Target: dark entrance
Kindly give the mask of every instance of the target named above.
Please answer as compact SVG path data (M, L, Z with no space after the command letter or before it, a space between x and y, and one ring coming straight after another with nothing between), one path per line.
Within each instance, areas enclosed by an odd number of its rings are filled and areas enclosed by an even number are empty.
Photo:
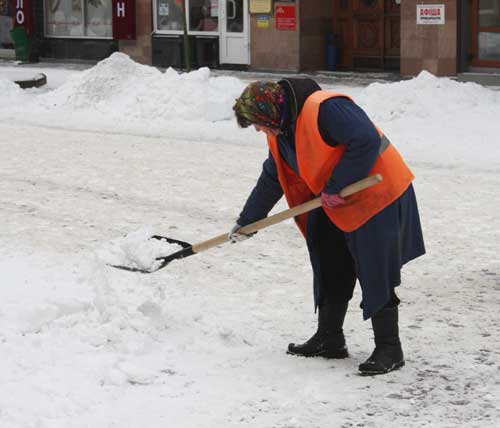
M338 38L340 52L339 61L339 68L346 69L387 70L399 70L400 64L400 6L401 0L334 0L334 16L333 21L334 31Z

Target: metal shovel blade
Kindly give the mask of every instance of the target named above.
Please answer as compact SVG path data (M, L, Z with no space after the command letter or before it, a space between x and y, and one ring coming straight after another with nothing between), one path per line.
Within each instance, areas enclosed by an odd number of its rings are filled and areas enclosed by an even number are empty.
M149 270L127 266L109 264L108 266L126 271L147 274L155 272L163 268L169 264L173 260L187 257L194 254L192 250L192 245L186 242L158 235L153 235L150 239L162 240L173 244L177 244L183 247L182 249L167 256L159 257L154 260L162 262L153 269Z

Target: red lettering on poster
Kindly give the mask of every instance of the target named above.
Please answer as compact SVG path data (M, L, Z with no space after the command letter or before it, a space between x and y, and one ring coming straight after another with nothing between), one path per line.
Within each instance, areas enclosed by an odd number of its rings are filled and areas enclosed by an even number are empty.
M136 27L135 23L136 19L135 8L135 0L112 0L113 39L132 40L136 38Z
M437 8L429 8L425 9L421 9L420 14L422 16L440 16L441 14L441 9Z
M286 6L276 5L275 9L276 29L281 30L296 30L296 9L295 5L291 6Z

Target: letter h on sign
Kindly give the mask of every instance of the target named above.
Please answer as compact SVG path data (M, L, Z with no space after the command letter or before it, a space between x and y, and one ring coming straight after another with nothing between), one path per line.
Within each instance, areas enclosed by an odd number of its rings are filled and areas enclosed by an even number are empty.
M113 39L132 40L136 38L135 15L135 0L113 0Z
M117 8L116 13L117 17L122 18L126 17L125 16L125 2L123 1L118 1L117 4Z

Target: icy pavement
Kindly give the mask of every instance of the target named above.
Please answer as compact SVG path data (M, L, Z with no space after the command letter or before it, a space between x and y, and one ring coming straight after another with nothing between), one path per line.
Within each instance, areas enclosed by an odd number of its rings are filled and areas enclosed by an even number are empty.
M418 162L413 164L428 254L405 268L402 289L401 332L408 365L401 371L373 379L358 377L356 367L372 350L369 324L362 321L356 293L347 316L346 332L352 357L346 360L301 359L284 354L288 342L306 339L314 330L309 266L303 240L291 222L277 225L240 244L223 246L171 264L159 274L145 275L117 271L103 265L94 255L100 245L146 225L165 235L196 243L229 229L258 173L266 148L228 144L195 144L182 141L0 125L1 144L0 159L0 263L3 274L0 344L3 362L0 372L0 419L2 428L118 426L227 427L381 427L497 427L500 419L500 354L496 339L499 335L500 275L497 251L500 240L498 174L481 170L445 168Z
M428 255L409 264L403 271L403 284L398 291L401 298L401 335L407 363L403 370L374 378L359 377L356 368L372 351L371 327L362 320L358 289L349 308L345 329L351 357L341 361L296 358L285 354L288 343L306 339L315 331L311 275L305 243L292 221L276 225L239 244L229 244L174 262L155 274L136 274L110 268L102 257L102 248L117 245L130 256L129 238L153 233L196 244L230 230L256 180L267 151L263 135L237 128L230 107L245 81L204 70L181 76L173 70L164 72L133 63L125 55L117 55L87 70L48 69L49 86L25 91L0 76L0 356L0 428L103 428L172 427L193 428L238 427L281 428L378 427L497 428L500 424L500 352L498 348L500 293L500 198L500 147L498 143L499 93L475 84L463 84L424 73L409 81L326 87L352 95L396 145L416 175L415 183ZM274 210L285 209L283 200ZM141 256L152 249L138 249Z

